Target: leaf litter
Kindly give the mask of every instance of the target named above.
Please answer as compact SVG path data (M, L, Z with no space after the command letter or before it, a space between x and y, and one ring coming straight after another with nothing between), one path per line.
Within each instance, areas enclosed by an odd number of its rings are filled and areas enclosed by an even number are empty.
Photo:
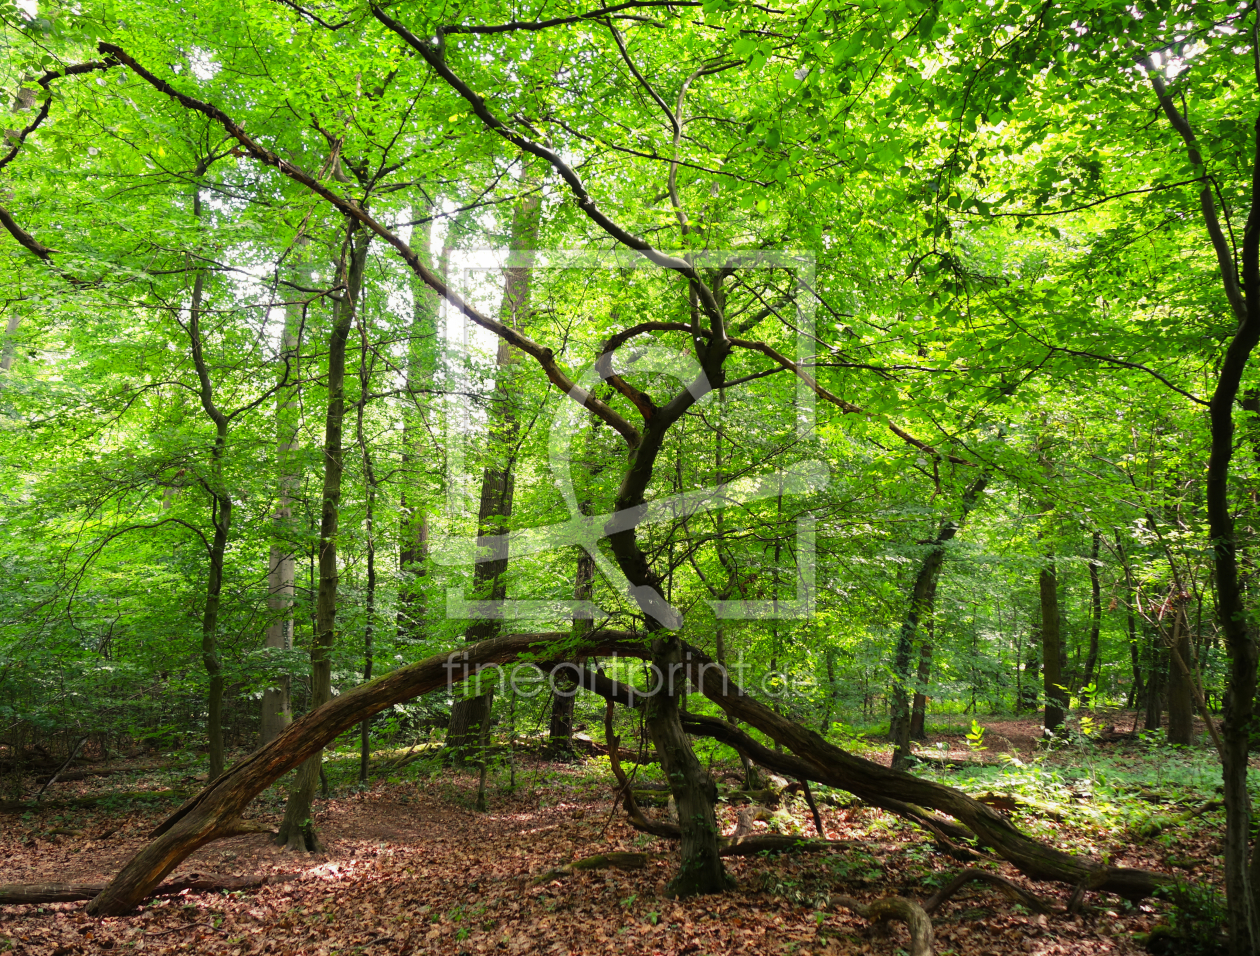
M727 859L735 890L682 902L665 897L678 857L670 843L638 834L613 807L611 788L586 766L533 762L520 770L546 778L544 785L490 790L490 812L473 812L477 775L449 770L316 802L315 815L327 853L300 857L271 844L268 834L250 834L212 843L188 858L170 876L286 877L288 881L243 892L192 892L151 900L129 917L94 919L77 903L0 907L0 950L42 956L118 952L330 956L337 954L511 954L621 953L650 955L743 953L898 954L910 941L901 925L881 931L832 901L833 894L868 901L895 894L922 901L964 867L903 821L871 808L820 805L827 838L866 842L869 847L832 854L790 854ZM1133 937L1161 921L1162 901L1132 907L1114 898L1089 897L1084 913L1039 915L1026 911L989 886L971 885L933 914L936 954L1134 954L1146 952ZM141 847L168 809L147 805L124 811L80 810L56 816L0 814L0 883L104 883ZM1111 853L1113 863L1171 871L1168 860L1200 859L1194 880L1217 881L1220 837L1206 820L1157 842L1058 825L1058 844ZM588 856L618 851L652 854L643 869L579 871L539 883L538 876ZM768 825L813 837L815 824L802 799L788 799ZM1029 882L1007 864L980 863L1063 909L1072 894L1064 887ZM277 802L258 801L251 816L276 827L281 816ZM718 821L728 833L736 824L735 807L721 806Z

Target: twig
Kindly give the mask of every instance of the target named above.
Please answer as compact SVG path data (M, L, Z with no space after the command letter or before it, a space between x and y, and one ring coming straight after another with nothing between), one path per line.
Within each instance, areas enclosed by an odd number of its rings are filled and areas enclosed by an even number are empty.
M164 936L173 933L191 930L203 926L213 929L215 928L209 921L205 921L177 926L166 930L141 934L148 938Z
M76 743L69 756L65 761L51 776L38 793L35 798L37 802L41 800L43 794L58 778L65 769L73 762L84 742L88 739L88 735L82 735Z

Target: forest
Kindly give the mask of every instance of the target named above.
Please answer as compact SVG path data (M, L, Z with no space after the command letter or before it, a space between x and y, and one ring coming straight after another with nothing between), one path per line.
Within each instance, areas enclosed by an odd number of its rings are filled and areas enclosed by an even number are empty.
M846 0L0 0L0 258L0 952L381 953L1260 954L1260 714L1260 78L1260 0Z

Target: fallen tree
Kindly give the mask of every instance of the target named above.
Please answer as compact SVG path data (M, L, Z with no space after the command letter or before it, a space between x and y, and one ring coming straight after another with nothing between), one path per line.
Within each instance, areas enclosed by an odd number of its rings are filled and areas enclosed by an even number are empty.
M152 896L171 896L187 891L200 892L237 891L290 882L298 878L299 874L279 874L245 877L226 877L193 873L161 884L153 890ZM48 883L44 884L0 884L0 904L45 904L91 900L106 888L99 884Z
M689 729L730 743L775 770L846 790L863 800L960 839L971 834L1030 877L1136 899L1150 895L1170 878L1150 871L1111 867L1049 847L1026 835L998 813L957 790L853 756L751 698L712 660L693 647L685 648L688 676L721 708L795 753L777 755L728 723L687 715ZM123 915L151 895L167 874L193 851L217 839L258 829L241 818L251 801L279 777L318 752L335 737L387 707L461 680L483 666L509 663L531 655L548 661L568 634L505 635L423 660L353 689L294 722L271 743L243 759L168 817L154 832L152 841L136 854L87 908L94 915ZM593 631L581 649L588 655L610 654L648 656L641 640L627 632ZM633 706L643 699L632 687L607 682L619 701ZM589 688L610 690L596 674ZM936 816L943 813L958 823Z

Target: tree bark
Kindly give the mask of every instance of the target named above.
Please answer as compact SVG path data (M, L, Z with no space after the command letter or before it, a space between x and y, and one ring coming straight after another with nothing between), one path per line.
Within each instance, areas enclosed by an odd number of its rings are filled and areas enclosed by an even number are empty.
M931 615L940 571L943 564L947 545L964 525L988 482L988 474L981 474L965 490L961 499L961 514L957 519L951 518L943 522L924 555L912 586L906 614L898 638L894 658L890 736L894 744L893 767L903 771L908 766L911 755L910 736L911 655L921 621Z
M497 373L487 428L490 459L484 468L478 518L478 536L504 539L512 512L514 493L514 458L519 426L515 405L517 389L514 384L518 352L500 337L496 357ZM538 237L541 203L536 193L518 200L513 216L500 319L506 327L519 331L528 325L532 271ZM483 732L491 718L493 690L467 698L458 698L452 707L446 742L448 759L461 764L480 748ZM505 548L474 566L473 590L476 600L502 601L506 595L508 556ZM498 619L474 620L466 629L465 640L474 643L492 637L500 631ZM528 166L519 179L522 186L533 181Z
M1190 747L1194 739L1193 719L1194 715L1194 692L1191 675L1175 665L1173 655L1178 653L1182 662L1189 668L1194 660L1190 642L1184 606L1180 597L1174 598L1172 630L1169 636L1168 709L1168 720L1167 737L1169 743Z
M403 424L401 466L403 484L399 499L399 584L396 626L398 637L405 642L414 643L421 639L426 611L422 593L429 538L428 510L422 496L414 491L408 494L408 481L414 484L416 464L421 461L420 440L423 430L414 409L406 406L402 415ZM413 281L413 314L405 387L408 401L415 402L415 389L420 383L433 381L438 368L440 299L434 292L418 280ZM459 234L457 218L448 228L437 267L438 274L445 280L450 256ZM431 254L433 224L431 220L415 233L417 255L427 259Z
M276 432L276 470L278 486L278 504L273 519L273 542L270 549L268 579L268 609L272 619L265 636L265 647L286 651L293 648L295 589L295 557L292 545L292 500L300 480L295 454L298 440L299 397L292 388L279 392L275 409ZM291 721L290 679L286 673L275 686L264 689L261 705L261 744L270 743ZM300 347L305 308L302 303L292 302L286 307L281 349L286 360L284 376L300 380ZM299 285L309 285L310 265L302 264L295 270ZM301 256L306 243L301 241L295 245L294 253Z
M1045 699L1044 726L1047 731L1056 732L1062 727L1068 704L1067 695L1062 685L1062 647L1056 573L1053 556L1048 554L1044 565L1039 573L1039 593L1040 597L1043 693Z
M319 549L319 583L316 604L316 618L311 650L311 710L316 710L331 698L331 652L335 637L336 606L339 577L337 540L343 472L343 428L345 408L345 362L348 340L361 290L370 237L355 221L348 221L343 255L344 293L334 304L327 379L328 401L325 421L324 458ZM278 841L293 851L318 851L320 844L311 817L311 806L319 779L322 757L317 753L303 765L291 787Z
M1101 622L1102 614L1101 589L1098 561L1100 552L1101 534L1095 530L1092 536L1091 555L1089 565L1089 571L1091 586L1091 625L1088 652L1080 693L1080 706L1087 709L1091 703L1091 694L1088 688L1093 684L1096 692L1097 671L1099 662Z

